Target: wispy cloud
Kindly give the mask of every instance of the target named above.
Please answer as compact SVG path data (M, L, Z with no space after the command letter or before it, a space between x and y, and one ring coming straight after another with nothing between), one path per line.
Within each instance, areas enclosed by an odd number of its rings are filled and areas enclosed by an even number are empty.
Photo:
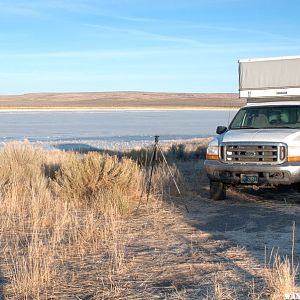
M182 28L190 28L203 30L212 31L224 32L229 33L233 33L250 34L256 36L267 37L273 39L279 39L288 41L293 42L299 42L300 40L300 39L276 33L274 33L262 30L255 30L247 28L239 27L233 27L225 25L224 26L218 25L207 25L195 24L181 23L180 26Z
M291 36L260 30L255 30L250 28L246 28L234 26L228 26L228 24L221 25L192 23L175 20L166 20L161 18L157 19L149 17L145 17L134 15L126 15L126 13L118 13L118 11L107 10L105 5L101 2L78 0L74 1L68 0L17 0L13 1L5 0L0 0L0 14L9 15L15 15L32 18L51 18L58 18L53 12L59 11L80 14L85 14L110 18L114 20L126 21L130 23L142 23L155 25L160 24L161 28L167 27L171 28L188 29L196 29L208 32L238 33L260 37L285 41L290 42L299 42L299 39ZM98 24L90 25L104 30L108 30L125 34L133 35L137 37L160 41L196 44L200 42L184 37L160 34L139 30L135 30L124 28L116 28ZM216 6L220 2L230 1L233 2L240 0L214 0ZM211 2L211 0L205 2Z
M87 26L95 28L100 30L103 32L111 32L123 35L132 36L133 36L144 39L150 40L154 40L167 42L182 43L193 43L197 42L196 40L177 36L162 34L155 33L143 30L140 30L125 28L104 25L92 24L84 24Z
M152 18L138 17L134 17L118 15L114 14L116 15L109 15L112 17L122 20L138 23L156 23L161 22L161 20Z
M13 73L5 72L0 72L0 79L13 78L26 78L27 81L33 79L36 81L46 81L50 79L52 80L59 81L59 80L70 81L74 80L77 81L107 81L124 80L122 79L130 80L151 79L155 78L156 79L160 78L165 79L177 79L182 77L182 75L173 73L171 74L167 73L161 74L150 74L138 72L132 72L130 73L126 72L122 73L122 72L113 73L113 72L102 74L90 72L84 74L80 71L76 72L72 72L48 71L38 70L40 71L22 72L11 72Z
M39 59L60 59L60 58L64 59L71 58L69 59L78 58L88 58L111 59L129 57L135 57L147 55L152 55L165 53L169 53L170 50L165 48L153 48L155 49L147 48L141 49L116 50L109 50L79 51L61 51L43 52L19 53L21 52L15 53L6 53L0 52L1 59L21 59L19 60L30 59L34 60Z
M73 13L107 17L113 20L127 21L133 23L142 23L155 25L160 24L160 29L163 28L196 29L211 32L239 33L256 37L266 38L291 42L299 42L299 38L277 33L267 31L235 26L228 26L228 24L206 24L192 23L171 19L166 20L161 18L157 19L149 17L144 17L136 15L126 15L126 13L121 13L116 10L107 9L108 6L96 1L75 0L17 0L13 1L9 0L0 0L0 14L9 15L15 15L27 17L58 17L52 12L59 11ZM164 41L169 42L198 43L200 42L188 38L154 33L140 30L135 30L123 28L116 28L98 24L90 25L104 30L108 30L121 33L121 32L149 39ZM240 2L240 0L214 0L216 6L219 2ZM209 3L213 0L209 1L205 0L204 3Z
M33 0L17 0L13 1L5 0L0 0L0 14L11 15L15 15L25 17L49 17L54 12L59 12L59 11L71 13L84 14L104 17L137 23L140 22L154 22L158 20L146 17L134 16L119 14L111 9L107 9L107 5L101 5L101 2L88 1L80 0L73 1L69 0L45 0L41 1Z
M170 57L170 55L183 56L189 57L190 56L194 56L194 57L211 54L216 54L220 55L227 54L240 54L254 52L294 51L300 51L300 43L297 45L274 45L251 43L241 43L219 44L204 43L199 46L191 48L185 47L160 47L119 50L105 50L83 51L55 51L49 52L11 53L0 52L0 59L29 60L33 61L38 60L51 59L55 60L62 59L66 60L67 59L96 59L103 60L116 59L133 58L135 59L148 57L163 56Z
M13 59L11 58L20 59L41 59L50 58L48 59L55 58L112 58L130 56L138 55L140 53L134 50L122 51L110 50L106 51L100 50L98 51L61 51L43 52L19 53L21 52L15 53L0 53L1 59Z
M34 17L55 17L53 12L74 13L76 14L103 17L114 20L125 21L132 23L156 23L161 20L153 18L127 14L121 11L112 9L112 6L95 1L75 0L30 0L16 0L12 1L6 0L0 0L0 15L12 15L31 18Z
M75 1L65 0L60 1L56 0L45 0L41 1L31 0L18 0L12 1L4 0L0 0L0 14L11 15L15 15L25 17L37 17L48 16L55 11L60 11L72 13L95 13L96 7L88 2L79 0Z
M134 37L140 39L157 41L171 43L187 49L193 48L201 52L206 51L219 52L240 50L239 51L254 49L252 50L267 50L276 49L278 50L299 49L300 39L287 37L279 34L274 34L269 32L240 28L222 26L200 25L189 25L190 27L207 30L210 30L226 32L233 32L245 34L245 39L239 39L239 43L235 43L231 41L227 43L221 40L218 41L217 39L215 43L208 42L200 34L198 39L194 33L193 38L188 38L180 35L160 34L143 30L139 30L121 27L123 28L113 26L89 24L84 25L98 29L102 32L109 32L123 36ZM265 39L261 42L252 42L246 36L251 34L257 37L259 36ZM271 46L268 45L275 40L283 42L289 42L289 44L274 44Z
M17 1L14 3L10 1L3 0L1 1L0 2L0 14L5 15L13 15L31 17L35 17L39 15L40 15L40 11L39 11L34 7L27 2L19 1Z

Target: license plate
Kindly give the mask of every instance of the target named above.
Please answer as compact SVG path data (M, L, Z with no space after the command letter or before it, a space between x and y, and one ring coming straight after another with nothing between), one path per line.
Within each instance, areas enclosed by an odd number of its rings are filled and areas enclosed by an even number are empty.
M258 183L258 174L241 174L241 183L248 184L253 184Z

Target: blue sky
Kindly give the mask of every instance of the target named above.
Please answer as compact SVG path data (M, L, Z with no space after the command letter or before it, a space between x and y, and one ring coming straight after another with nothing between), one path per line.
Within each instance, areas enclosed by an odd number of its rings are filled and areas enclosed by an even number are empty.
M292 55L300 55L300 23L299 19L300 1L252 0L110 0L105 1L87 0L0 0L0 94L19 94L33 92L126 91L201 92L237 92L238 86L237 60L241 58Z

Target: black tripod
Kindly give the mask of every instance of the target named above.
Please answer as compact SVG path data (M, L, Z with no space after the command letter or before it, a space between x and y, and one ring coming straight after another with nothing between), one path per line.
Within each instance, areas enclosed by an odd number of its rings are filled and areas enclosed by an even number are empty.
M151 190L152 180L154 168L156 163L157 163L158 157L158 152L160 153L163 159L163 160L167 167L169 173L173 181L177 191L180 196L182 196L181 192L176 181L173 173L172 172L164 154L158 142L159 140L159 136L155 136L155 139L152 153L150 163L151 168L150 173L150 175L148 179L146 187L147 201L146 203L148 204L150 192ZM144 189L143 190L140 199L140 203L143 195ZM185 206L185 207L188 213L188 211L186 205Z

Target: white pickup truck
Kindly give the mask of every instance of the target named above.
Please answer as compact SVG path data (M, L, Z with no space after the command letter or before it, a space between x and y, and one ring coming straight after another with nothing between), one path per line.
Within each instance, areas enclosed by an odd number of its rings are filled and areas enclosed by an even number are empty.
M210 195L213 200L226 199L226 188L230 185L246 185L254 186L269 185L274 186L283 185L300 184L300 57L282 57L278 58L239 60L240 90L240 98L247 98L247 105L239 110L228 127L218 126L217 135L208 145L205 163L205 168L210 181Z

